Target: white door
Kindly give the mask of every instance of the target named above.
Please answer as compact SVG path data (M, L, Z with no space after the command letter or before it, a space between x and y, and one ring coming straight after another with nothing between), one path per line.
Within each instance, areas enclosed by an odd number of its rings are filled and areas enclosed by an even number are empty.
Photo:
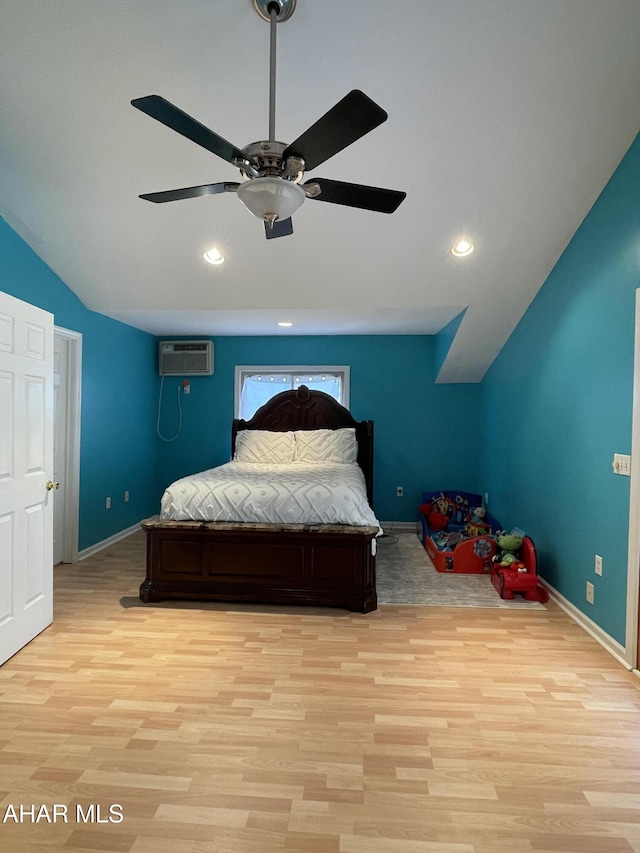
M53 315L0 291L0 664L8 659L51 623L53 618L53 575L52 530L54 490L49 489L53 460Z

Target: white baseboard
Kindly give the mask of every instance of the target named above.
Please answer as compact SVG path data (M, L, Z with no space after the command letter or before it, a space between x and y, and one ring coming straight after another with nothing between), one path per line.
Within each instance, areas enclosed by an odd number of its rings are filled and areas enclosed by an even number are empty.
M416 528L416 521L406 522L401 522L397 521L393 522L389 521L381 521L380 525L385 533L390 534L393 530L404 531L411 531L415 532Z
M624 647L604 631L600 627L544 580L540 579L548 591L551 599L622 665L628 670L633 669L626 659L626 651Z
M139 523L121 531L106 539L93 545L88 548L84 549L78 553L78 561L81 561L120 541L125 538L140 530L140 525Z

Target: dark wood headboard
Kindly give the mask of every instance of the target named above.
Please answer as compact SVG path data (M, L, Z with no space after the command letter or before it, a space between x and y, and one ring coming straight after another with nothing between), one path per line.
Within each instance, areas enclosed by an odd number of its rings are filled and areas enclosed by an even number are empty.
M326 393L309 389L303 385L297 389L281 392L273 397L257 411L250 420L234 419L232 426L231 447L233 457L235 450L236 436L239 431L247 429L256 429L276 431L323 429L355 428L358 445L358 454L357 461L364 473L369 503L373 508L373 421L356 421L348 410Z

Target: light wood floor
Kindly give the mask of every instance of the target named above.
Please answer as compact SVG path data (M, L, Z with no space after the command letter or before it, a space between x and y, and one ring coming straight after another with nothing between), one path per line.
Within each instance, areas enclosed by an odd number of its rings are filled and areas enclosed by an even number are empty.
M143 540L137 534L81 564L56 568L56 623L0 669L0 822L0 848L4 851L129 851L135 853L506 853L640 853L640 683L559 610L531 611L464 608L384 606L368 616L334 611L183 604L141 606L136 591L143 577ZM59 807L57 822L7 819L7 806ZM100 823L77 820L78 804L87 816L91 804L100 805Z

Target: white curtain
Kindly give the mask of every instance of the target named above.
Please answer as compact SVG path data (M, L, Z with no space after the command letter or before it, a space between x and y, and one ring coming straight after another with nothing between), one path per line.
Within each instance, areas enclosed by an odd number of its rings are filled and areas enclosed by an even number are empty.
M313 390L323 391L339 401L341 392L341 377L331 374L275 373L271 372L265 374L261 373L247 374L243 376L242 386L240 398L239 417L247 420L251 418L257 409L278 393L304 385Z

